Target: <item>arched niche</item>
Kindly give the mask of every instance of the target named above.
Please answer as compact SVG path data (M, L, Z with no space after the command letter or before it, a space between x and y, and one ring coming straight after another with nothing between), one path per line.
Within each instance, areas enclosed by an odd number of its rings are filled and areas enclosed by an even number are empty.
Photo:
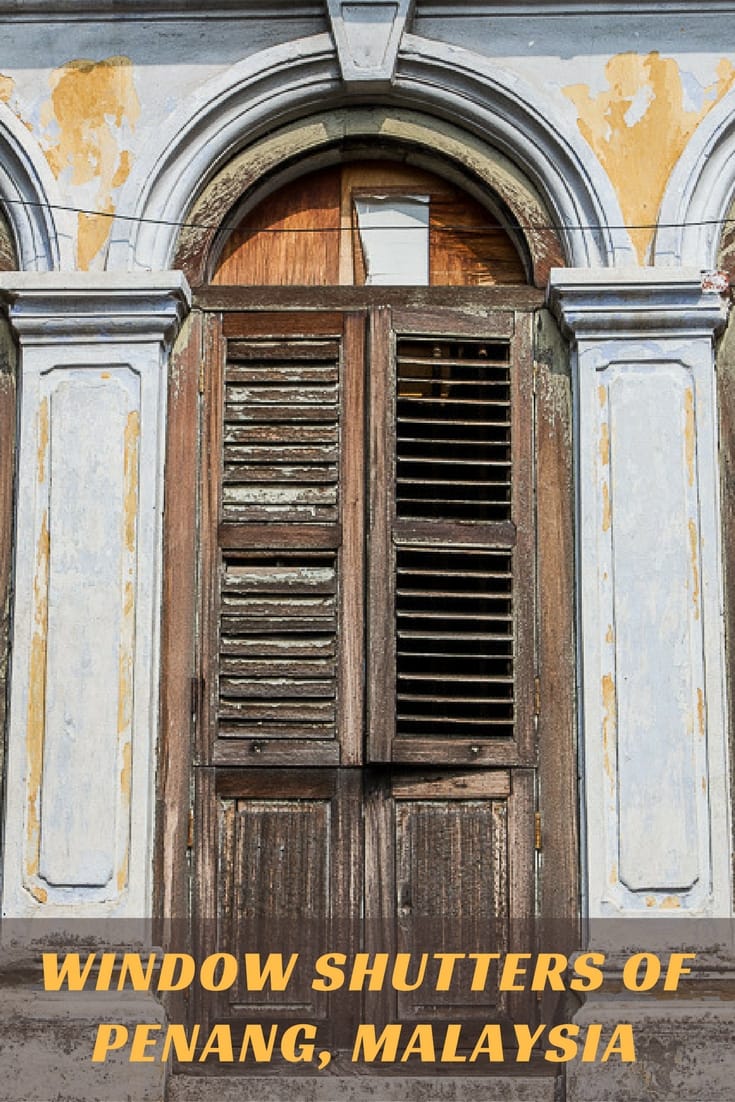
M287 203L288 186L299 180L301 187L333 189L334 197L318 216L312 207L305 223L319 220L324 224L316 227L339 241L345 216L345 177L349 175L354 186L376 194L388 188L409 193L432 192L446 204L445 213L434 218L435 240L440 234L439 221L443 218L449 233L451 217L461 219L466 244L473 233L476 245L483 231L499 245L498 260L507 267L505 279L478 264L476 279L454 278L436 279L440 283L529 283L544 287L551 267L565 264L563 249L551 215L537 192L506 157L452 125L411 112L354 108L292 124L248 147L212 179L192 208L177 244L173 265L183 270L193 287L208 282L221 264L259 227L259 219L277 217L278 195ZM259 282L230 264L238 279L217 277L217 282ZM298 223L297 210L290 209L291 220ZM326 283L350 281L327 278ZM466 259L473 250L465 248Z

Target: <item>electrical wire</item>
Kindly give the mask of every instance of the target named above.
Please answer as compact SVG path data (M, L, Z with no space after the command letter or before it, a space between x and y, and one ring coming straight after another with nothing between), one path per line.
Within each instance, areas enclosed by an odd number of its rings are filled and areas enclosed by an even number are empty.
M677 222L610 223L510 222L505 225L431 225L431 229L438 232L469 233L507 233L508 229L523 231L553 230L561 232L614 230L652 230L735 225L735 217L720 219L708 219ZM99 217L140 224L157 225L182 229L205 230L234 230L242 227L242 223L183 221L145 217L59 204L51 204L16 198L0 198L0 205L15 205L42 210L81 214L90 217ZM279 228L265 227L245 227L249 234L263 233L272 234L340 233L345 232L345 227L307 227ZM371 226L368 230L393 230L399 228L394 226ZM400 231L413 230L425 231L425 226L400 227Z

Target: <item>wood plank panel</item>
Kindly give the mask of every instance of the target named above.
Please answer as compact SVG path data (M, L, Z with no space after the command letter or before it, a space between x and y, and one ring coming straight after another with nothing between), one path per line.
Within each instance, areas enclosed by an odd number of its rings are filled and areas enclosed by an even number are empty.
M272 192L241 220L227 241L212 280L215 285L308 286L365 284L366 270L354 213L355 199L372 197L426 195L429 201L429 282L438 286L486 286L522 284L527 282L526 266L514 241L495 214L465 191L433 173L402 163L366 160L334 166L308 173Z
M272 193L244 218L227 242L212 281L215 285L314 285L335 284L339 282L339 221L340 167L334 167L304 176L293 184Z

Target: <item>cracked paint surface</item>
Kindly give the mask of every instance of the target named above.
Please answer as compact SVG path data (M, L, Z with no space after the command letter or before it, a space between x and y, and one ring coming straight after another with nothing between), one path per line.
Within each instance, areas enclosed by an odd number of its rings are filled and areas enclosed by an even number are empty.
M709 112L735 84L735 68L727 58L719 59L710 84L700 88L699 104L693 102L687 81L691 74L684 74L675 58L662 58L657 51L648 54L622 53L610 58L605 69L609 87L594 96L587 84L568 85L562 89L578 110L578 128L598 157L615 188L626 224L633 227L630 232L640 263L645 263L656 230L649 224L655 223L669 176L696 128Z
M49 78L51 94L41 111L41 123L45 130L45 153L53 172L59 180L76 189L75 203L96 213L78 213L77 267L88 271L106 245L115 208L115 194L129 176L132 160L128 144L140 114L140 105L134 83L132 63L128 57L116 56L97 62L85 59L74 60L53 71Z

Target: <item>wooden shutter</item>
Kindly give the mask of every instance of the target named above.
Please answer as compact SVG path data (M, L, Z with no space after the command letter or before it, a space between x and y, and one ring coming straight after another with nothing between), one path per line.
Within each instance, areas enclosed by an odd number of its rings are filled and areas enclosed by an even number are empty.
M391 313L379 310L373 324L370 635L370 651L375 670L370 698L370 751L374 760L476 765L524 762L532 752L533 618L533 573L530 357L528 319L506 311L480 321Z
M225 764L344 764L356 758L360 743L360 664L362 587L361 495L344 491L354 483L353 465L362 463L363 338L360 317L317 314L238 315L224 319L222 392L212 394L212 461L220 475L220 487L213 506L214 584L208 613L212 653L209 693L212 760Z

